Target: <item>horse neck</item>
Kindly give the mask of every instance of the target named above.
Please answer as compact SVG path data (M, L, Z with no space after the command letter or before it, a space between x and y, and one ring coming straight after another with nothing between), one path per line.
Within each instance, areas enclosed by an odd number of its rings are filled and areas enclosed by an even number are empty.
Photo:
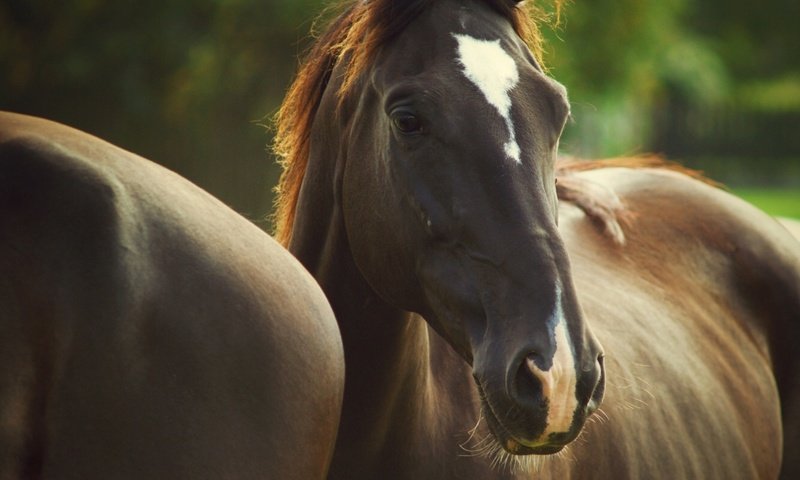
M332 472L337 470L337 461L343 463L351 476L353 464L368 470L370 462L393 463L389 457L397 454L398 446L425 445L430 438L419 437L434 434L437 421L433 408L430 335L426 323L420 318L392 307L380 299L359 272L349 248L340 212L329 197L315 201L308 196L325 196L325 188L308 188L304 187L305 196L300 204L290 249L317 279L331 303L341 330L345 353L346 381L343 411ZM436 350L442 343L436 338Z

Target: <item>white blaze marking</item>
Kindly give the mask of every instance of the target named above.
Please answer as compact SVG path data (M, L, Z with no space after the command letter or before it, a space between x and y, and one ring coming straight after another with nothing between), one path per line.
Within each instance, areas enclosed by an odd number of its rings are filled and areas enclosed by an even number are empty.
M570 338L566 325L561 304L561 290L560 285L556 285L556 306L553 314L556 324L554 328L556 347L551 368L546 371L541 371L529 358L527 362L530 370L541 382L543 395L548 401L548 422L544 432L540 438L544 442L551 433L560 433L569 431L572 424L574 414L578 406L576 395L576 373Z
M483 40L460 34L453 34L458 43L459 62L463 67L463 72L468 79L475 84L484 95L489 103L496 108L505 121L509 134L509 140L505 143L504 148L506 155L517 163L521 163L520 156L521 152L516 140L515 130L511 115L511 103L510 92L519 82L519 73L515 61L502 47L499 40Z

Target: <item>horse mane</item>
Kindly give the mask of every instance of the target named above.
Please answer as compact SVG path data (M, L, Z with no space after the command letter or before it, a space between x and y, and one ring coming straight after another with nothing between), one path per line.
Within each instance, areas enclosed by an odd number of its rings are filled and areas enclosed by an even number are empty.
M702 172L688 168L655 155L644 155L642 156L620 157L598 160L583 160L565 156L560 157L556 163L557 195L559 200L572 203L584 212L591 221L599 228L616 244L621 246L625 244L625 236L623 228L631 223L633 214L623 203L611 188L575 175L575 173L606 168L651 169L667 170L676 172L716 187L722 186L704 176Z
M336 65L344 58L347 63L338 93L340 101L347 97L361 73L367 69L382 46L404 30L406 26L436 0L351 0L346 3L343 11L313 44L299 70L275 119L276 133L273 147L283 171L276 189L275 212L273 216L276 239L284 245L288 245L292 232L300 189L307 168L311 128L321 100ZM548 16L531 1L516 4L508 0L482 0L489 6L509 20L517 33L528 45L542 65L542 36L538 24ZM553 0L558 15L562 0Z

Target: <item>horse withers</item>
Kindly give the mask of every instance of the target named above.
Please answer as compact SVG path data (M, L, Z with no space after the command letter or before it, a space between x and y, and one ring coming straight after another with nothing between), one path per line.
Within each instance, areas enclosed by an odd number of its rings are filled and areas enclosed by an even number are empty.
M0 116L0 420L0 478L104 479L111 478L249 478L300 479L325 478L337 427L343 386L342 344L331 309L314 280L285 250L258 228L197 187L172 172L82 132L52 122L4 112Z
M342 332L347 368L343 413L329 477L345 479L531 478L614 478L775 478L781 466L781 403L791 404L797 369L787 339L798 339L800 259L785 232L773 220L704 183L658 165L632 163L625 168L564 166L556 186L556 150L570 108L564 88L546 75L536 61L537 27L514 0L374 0L352 2L313 46L279 113L277 151L285 158L278 205L278 236L317 278L333 306Z
M792 218L780 217L782 218L778 218L779 222L796 238L800 241L800 220Z

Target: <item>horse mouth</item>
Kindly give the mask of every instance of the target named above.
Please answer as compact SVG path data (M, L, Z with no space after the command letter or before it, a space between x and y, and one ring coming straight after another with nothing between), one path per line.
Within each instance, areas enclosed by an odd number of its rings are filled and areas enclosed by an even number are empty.
M567 445L568 441L563 443L549 440L542 441L532 444L519 439L513 434L509 430L498 417L493 408L482 387L478 384L478 388L481 400L481 408L489 429L497 442L507 453L520 456L531 455L550 455L558 453Z

